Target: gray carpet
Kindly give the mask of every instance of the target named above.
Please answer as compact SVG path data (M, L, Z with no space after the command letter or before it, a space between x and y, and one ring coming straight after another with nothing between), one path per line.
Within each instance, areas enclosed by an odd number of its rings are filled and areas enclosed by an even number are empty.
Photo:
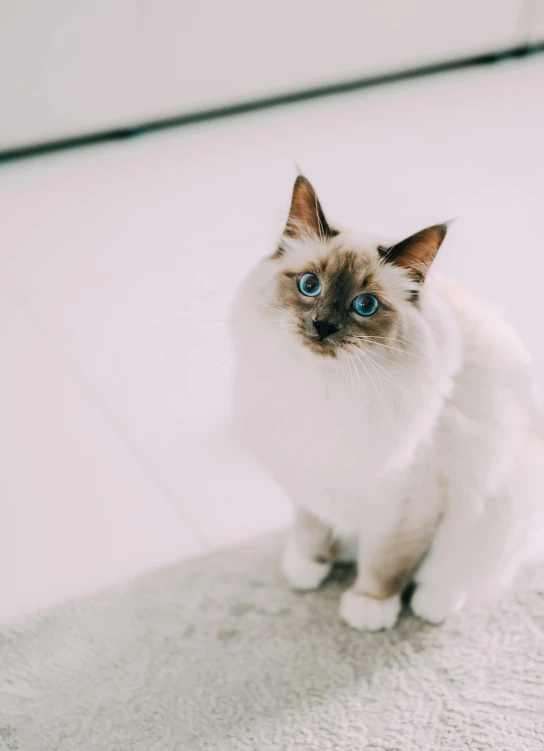
M337 612L340 593L346 585L346 573L341 571L320 592L302 595L290 592L277 571L278 537L165 569L101 597L74 602L0 631L0 750L73 751L77 749L108 751L224 750L373 751L448 749L523 751L544 748L544 572L540 571L531 582L493 606L459 615L441 627L428 626L408 614L393 632L373 634L355 633L339 622Z

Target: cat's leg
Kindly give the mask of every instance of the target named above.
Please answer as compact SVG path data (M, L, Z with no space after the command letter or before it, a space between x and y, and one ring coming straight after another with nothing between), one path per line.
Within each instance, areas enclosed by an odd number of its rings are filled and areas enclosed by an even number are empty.
M360 533L357 566L357 577L355 583L341 598L340 615L349 625L357 629L374 631L393 627L397 621L401 608L401 594L411 580L422 557L429 548L437 523L437 516L434 512L426 518L417 514L410 516L410 503L404 508L404 515L393 524L384 525L380 533L380 524L370 524Z
M503 490L488 498L485 504L483 515L476 519L455 512L455 507L445 514L428 554L423 561L415 577L416 588L411 601L412 611L418 616L432 623L440 623L448 616L463 607L468 598L473 601L489 595L508 583L506 578L516 573L515 561L523 542L522 536L523 530L517 525L510 494Z
M295 523L283 552L282 561L282 571L289 584L296 590L309 590L318 588L329 574L337 553L337 544L334 538L332 528L304 509L298 508L296 514Z

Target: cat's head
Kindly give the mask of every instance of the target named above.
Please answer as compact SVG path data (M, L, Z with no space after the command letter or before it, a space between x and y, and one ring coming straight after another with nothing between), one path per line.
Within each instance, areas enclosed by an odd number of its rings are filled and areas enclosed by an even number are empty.
M296 179L286 227L276 251L262 263L252 281L252 298L260 307L259 316L271 325L266 331L280 330L316 356L329 359L339 357L342 353L379 347L384 354L391 354L398 345L404 350L403 337L409 337L418 316L426 274L447 232L447 223L429 227L397 243L361 242L332 227L328 222L314 189L306 178L300 175Z

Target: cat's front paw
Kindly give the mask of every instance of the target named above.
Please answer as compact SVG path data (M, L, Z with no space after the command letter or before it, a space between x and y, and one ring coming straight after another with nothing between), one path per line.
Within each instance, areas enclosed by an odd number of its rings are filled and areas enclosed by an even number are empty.
M464 594L453 594L429 585L422 584L417 586L416 590L412 596L410 603L411 610L415 615L432 624L437 625L441 623L448 617L463 607L465 599Z
M304 591L316 589L320 586L329 574L333 565L328 562L317 562L308 558L301 553L295 541L292 537L287 543L283 552L281 563L282 572L290 585L293 589Z
M352 588L344 593L341 599L340 610L340 616L347 624L356 629L361 630L375 631L392 628L396 624L401 608L400 595L395 595L390 598L379 600L359 593Z

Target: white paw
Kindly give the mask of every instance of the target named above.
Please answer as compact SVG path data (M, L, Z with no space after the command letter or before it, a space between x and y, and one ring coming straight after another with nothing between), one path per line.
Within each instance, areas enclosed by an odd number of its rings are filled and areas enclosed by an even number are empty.
M396 624L401 608L401 602L399 594L384 600L372 598L358 593L351 588L342 595L340 607L340 616L347 624L356 629L361 630L375 631L392 628Z
M418 585L411 599L410 606L415 615L433 624L440 624L450 615L454 613L463 607L465 600L465 595L461 593L453 595L437 588L424 584Z
M283 552L281 563L282 572L293 589L300 590L308 590L317 589L329 574L331 569L331 563L322 563L316 562L306 557L300 552L294 539L292 537L287 543Z

